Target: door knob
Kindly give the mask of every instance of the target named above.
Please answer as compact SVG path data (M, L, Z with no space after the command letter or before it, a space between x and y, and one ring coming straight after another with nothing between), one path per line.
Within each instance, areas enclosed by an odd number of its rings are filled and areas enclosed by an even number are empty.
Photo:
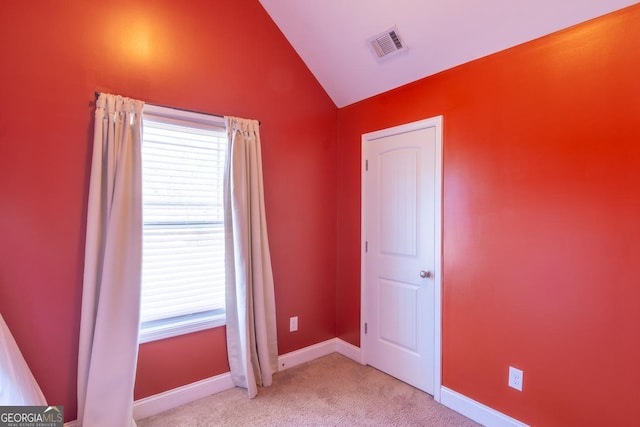
M429 270L423 270L419 272L421 278L430 278L432 274L431 273Z

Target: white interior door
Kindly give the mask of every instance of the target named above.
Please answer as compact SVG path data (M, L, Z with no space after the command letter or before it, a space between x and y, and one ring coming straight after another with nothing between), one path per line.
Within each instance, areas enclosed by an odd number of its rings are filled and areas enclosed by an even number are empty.
M441 150L442 118L438 117L369 134L363 135L363 257L362 274L363 352L364 362L439 398L440 378L440 284L441 234L440 230L441 192Z

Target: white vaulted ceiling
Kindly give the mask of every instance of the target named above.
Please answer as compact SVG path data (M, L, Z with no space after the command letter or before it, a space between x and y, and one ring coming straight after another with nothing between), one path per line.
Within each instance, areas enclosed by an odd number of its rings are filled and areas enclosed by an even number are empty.
M628 0L259 0L305 63L339 108L444 70L639 2ZM366 40L394 26L409 49L380 61L373 55Z

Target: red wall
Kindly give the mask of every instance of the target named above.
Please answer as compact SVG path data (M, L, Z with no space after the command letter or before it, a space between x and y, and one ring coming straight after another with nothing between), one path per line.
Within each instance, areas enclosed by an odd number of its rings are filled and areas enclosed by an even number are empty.
M94 90L113 92L156 104L261 119L266 199L276 290L280 355L336 336L359 345L360 134L440 114L444 114L444 254L443 385L535 426L630 425L635 422L635 385L640 383L640 333L640 287L636 272L640 243L640 71L640 5L473 62L338 111L256 1L158 0L117 0L102 2L41 0L36 9L28 2L10 2L0 7L0 100L0 309L50 403L65 405L67 420L75 418L77 351ZM226 371L224 327L141 346L136 399ZM526 371L522 394L505 386L509 364ZM288 317L300 316L300 332L288 333Z
M0 309L50 403L64 405L67 420L75 419L77 348L83 267L85 223L95 90L120 94L164 105L261 120L266 204L276 290L279 354L335 337L336 153L337 109L256 0L213 1L207 0L115 0L104 2L42 0L37 2L4 2L0 10L0 100ZM135 398L143 397L228 370L223 328L141 345ZM300 331L288 333L288 317L299 315Z
M640 281L638 273L640 246L640 4L581 25L444 72L339 110L338 144L338 336L359 344L360 137L363 133L442 114L444 118L443 289L443 384L447 387L534 426L576 426L637 425L637 387L640 382ZM508 365L524 369L524 392L507 388Z

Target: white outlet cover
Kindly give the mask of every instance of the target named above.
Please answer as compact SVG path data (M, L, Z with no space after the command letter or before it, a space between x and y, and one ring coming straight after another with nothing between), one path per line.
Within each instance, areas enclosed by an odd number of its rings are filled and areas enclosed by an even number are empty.
M508 385L513 388L517 390L522 391L523 387L523 371L519 369L509 366L509 376Z
M290 332L294 332L298 330L298 317L296 316L290 318Z

